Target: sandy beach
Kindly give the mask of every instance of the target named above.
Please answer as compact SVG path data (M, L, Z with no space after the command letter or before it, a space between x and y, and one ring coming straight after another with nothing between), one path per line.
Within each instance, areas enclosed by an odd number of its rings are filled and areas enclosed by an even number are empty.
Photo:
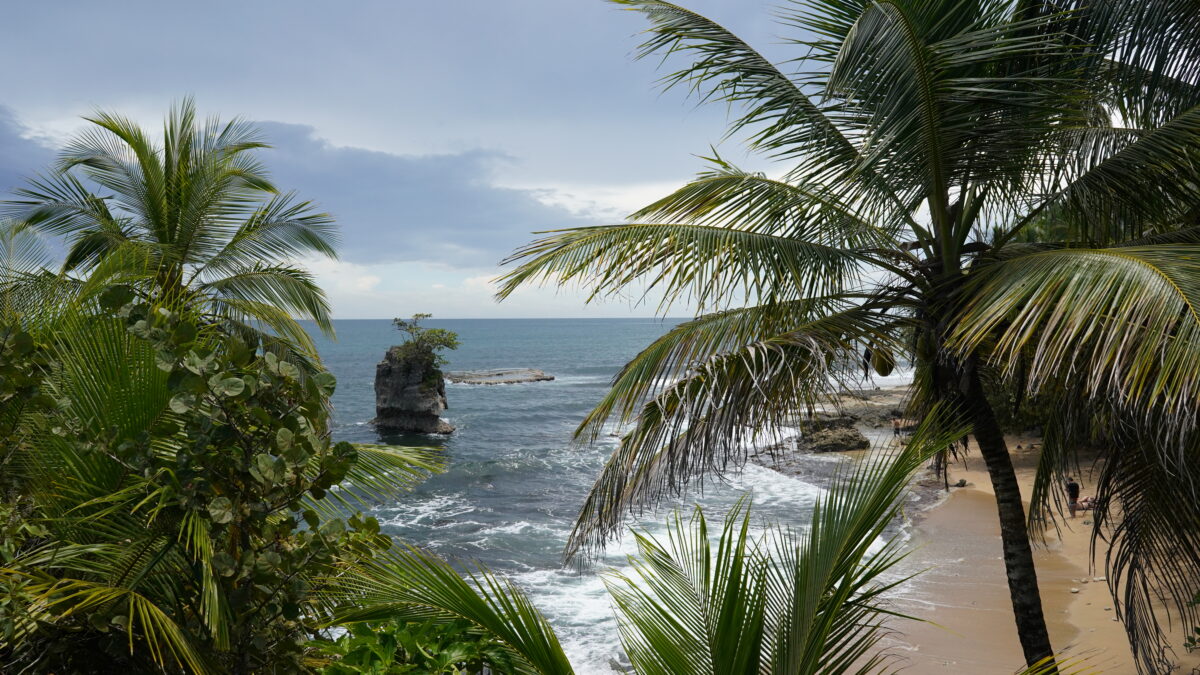
M944 489L945 482L930 471L916 477L905 512L911 554L897 569L901 575L917 575L896 589L895 610L924 620L920 622L896 620L887 642L908 673L966 673L974 675L1010 675L1024 666L1003 565L996 503L986 468L972 439L970 453L949 466L949 485L965 479L967 487ZM1114 607L1103 568L1104 550L1097 551L1100 570L1091 566L1091 512L1079 512L1077 519L1062 518L1057 532L1051 527L1034 553L1044 612L1053 646L1069 658L1084 659L1089 673L1125 675L1136 673L1123 625L1114 618ZM907 386L845 392L841 400L820 411L825 416L845 415L877 450L891 443L890 418L906 405ZM830 479L843 457L859 458L872 450L798 455L758 455L753 460L776 470L821 484ZM1008 436L1007 440L1027 508L1040 454L1037 436ZM1183 649L1184 629L1176 624L1171 640L1177 667L1171 673L1200 675L1200 653L1188 654ZM1098 469L1089 458L1080 457L1084 472L1076 476L1084 495L1092 494Z
M965 478L968 487L955 489L935 507L914 515L913 553L906 565L913 570L925 570L905 587L897 601L900 610L925 619L928 623L905 622L895 627L904 633L890 639L912 673L952 672L985 675L1008 675L1021 668L1022 658L1012 614L1002 559L995 500L982 459L975 452L950 468L951 483ZM1075 519L1064 519L1060 532L1047 531L1046 545L1035 549L1035 559L1045 614L1054 647L1074 657L1085 657L1093 672L1108 674L1136 673L1122 624L1114 619L1112 599L1102 570L1089 569L1090 516L1084 512ZM1029 449L1038 439L1010 436L1009 444L1024 495L1031 493L1039 451ZM1200 656L1177 648L1178 673L1189 673L1200 666ZM1086 495L1095 481L1087 471L1078 478ZM1182 634L1179 630L1174 644L1182 644Z

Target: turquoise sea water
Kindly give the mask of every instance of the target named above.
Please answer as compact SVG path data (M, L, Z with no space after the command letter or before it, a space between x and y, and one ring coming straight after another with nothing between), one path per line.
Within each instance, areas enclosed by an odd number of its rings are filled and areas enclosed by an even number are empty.
M337 376L334 435L341 441L439 446L444 450L449 467L396 504L381 504L374 512L389 534L451 558L477 560L517 581L550 619L579 673L612 673L608 660L621 656L615 622L603 585L596 573L562 567L562 549L578 509L616 441L609 436L593 447L572 446L572 430L605 392L612 377L626 361L675 323L671 321L628 319L476 320L431 320L425 325L457 331L463 346L447 355L452 370L516 367L539 368L557 377L551 382L488 386L451 384L446 387L450 408L444 416L458 428L450 437L416 435L381 437L369 423L374 416L373 380L376 365L390 345L399 342L400 335L387 320L337 320L338 341L317 338L324 365ZM766 521L803 522L820 488L752 465L729 484L714 486L690 500L702 502L716 518L748 489L752 494L756 515ZM598 561L597 568L624 567L624 555L633 551L627 537ZM646 519L645 526L656 532L665 512Z

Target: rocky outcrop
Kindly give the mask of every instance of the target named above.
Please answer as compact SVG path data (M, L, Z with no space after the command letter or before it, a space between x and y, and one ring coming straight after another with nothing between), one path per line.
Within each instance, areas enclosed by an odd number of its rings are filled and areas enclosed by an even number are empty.
M870 447L870 442L854 424L855 420L847 416L825 420L815 420L805 425L802 435L797 439L796 448L799 452L816 453L835 452L866 449Z
M537 369L493 369L491 370L457 371L445 373L445 379L453 383L492 385L499 384L508 384L555 380L554 376Z
M377 416L374 422L381 431L447 434L453 432L455 428L439 416L447 407L443 375L430 358L413 357L403 346L392 346L377 367L375 380L376 412Z

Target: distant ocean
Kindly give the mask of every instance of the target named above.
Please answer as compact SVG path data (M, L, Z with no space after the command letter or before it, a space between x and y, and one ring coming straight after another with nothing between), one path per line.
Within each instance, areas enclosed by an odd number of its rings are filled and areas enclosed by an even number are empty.
M334 397L335 439L356 442L438 446L444 449L449 468L395 504L380 505L374 512L389 534L447 557L479 561L519 583L554 626L579 674L611 673L610 660L621 654L615 622L603 584L596 574L562 567L562 550L580 505L614 446L615 438L605 438L593 447L572 446L572 430L604 394L614 373L640 350L676 323L645 319L431 320L425 325L457 331L463 345L447 355L450 370L519 367L539 368L556 377L555 381L495 386L449 384L446 391L450 407L445 416L458 430L447 438L419 435L381 437L369 423L374 416L373 381L375 368L388 347L401 339L388 320L337 320L337 342L316 337L324 365L339 379ZM710 486L697 500L715 520L748 489L752 494L756 519L793 523L804 521L821 488L752 464L729 484ZM599 561L596 568L625 567L625 555L634 551L628 536ZM645 525L654 532L668 511L663 509Z

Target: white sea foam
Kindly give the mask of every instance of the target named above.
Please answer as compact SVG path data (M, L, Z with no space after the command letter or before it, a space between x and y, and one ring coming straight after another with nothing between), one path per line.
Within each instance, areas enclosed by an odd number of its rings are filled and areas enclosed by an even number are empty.
M578 673L582 675L611 675L610 661L621 657L617 626L610 599L601 576L593 571L578 573L571 569L543 569L513 574L512 579L528 592L534 602L554 626L564 649ZM733 478L730 486L699 498L710 520L719 519L729 505L744 491L749 491L754 499L755 526L752 530L753 536L762 536L764 523L787 519L783 524L805 530L804 524L796 521L810 511L813 501L825 490L793 477L751 464L742 474ZM624 537L609 547L606 553L596 564L595 569L629 572L626 556L637 552L633 537ZM669 510L661 509L658 513L645 519L637 527L656 537L665 538L666 529L663 523ZM512 523L495 531L525 531L524 523ZM721 528L709 525L715 542Z
M469 502L462 493L452 493L432 496L420 501L407 502L394 506L377 508L374 513L382 525L412 526L427 523L434 520L454 518L479 510L476 506Z

